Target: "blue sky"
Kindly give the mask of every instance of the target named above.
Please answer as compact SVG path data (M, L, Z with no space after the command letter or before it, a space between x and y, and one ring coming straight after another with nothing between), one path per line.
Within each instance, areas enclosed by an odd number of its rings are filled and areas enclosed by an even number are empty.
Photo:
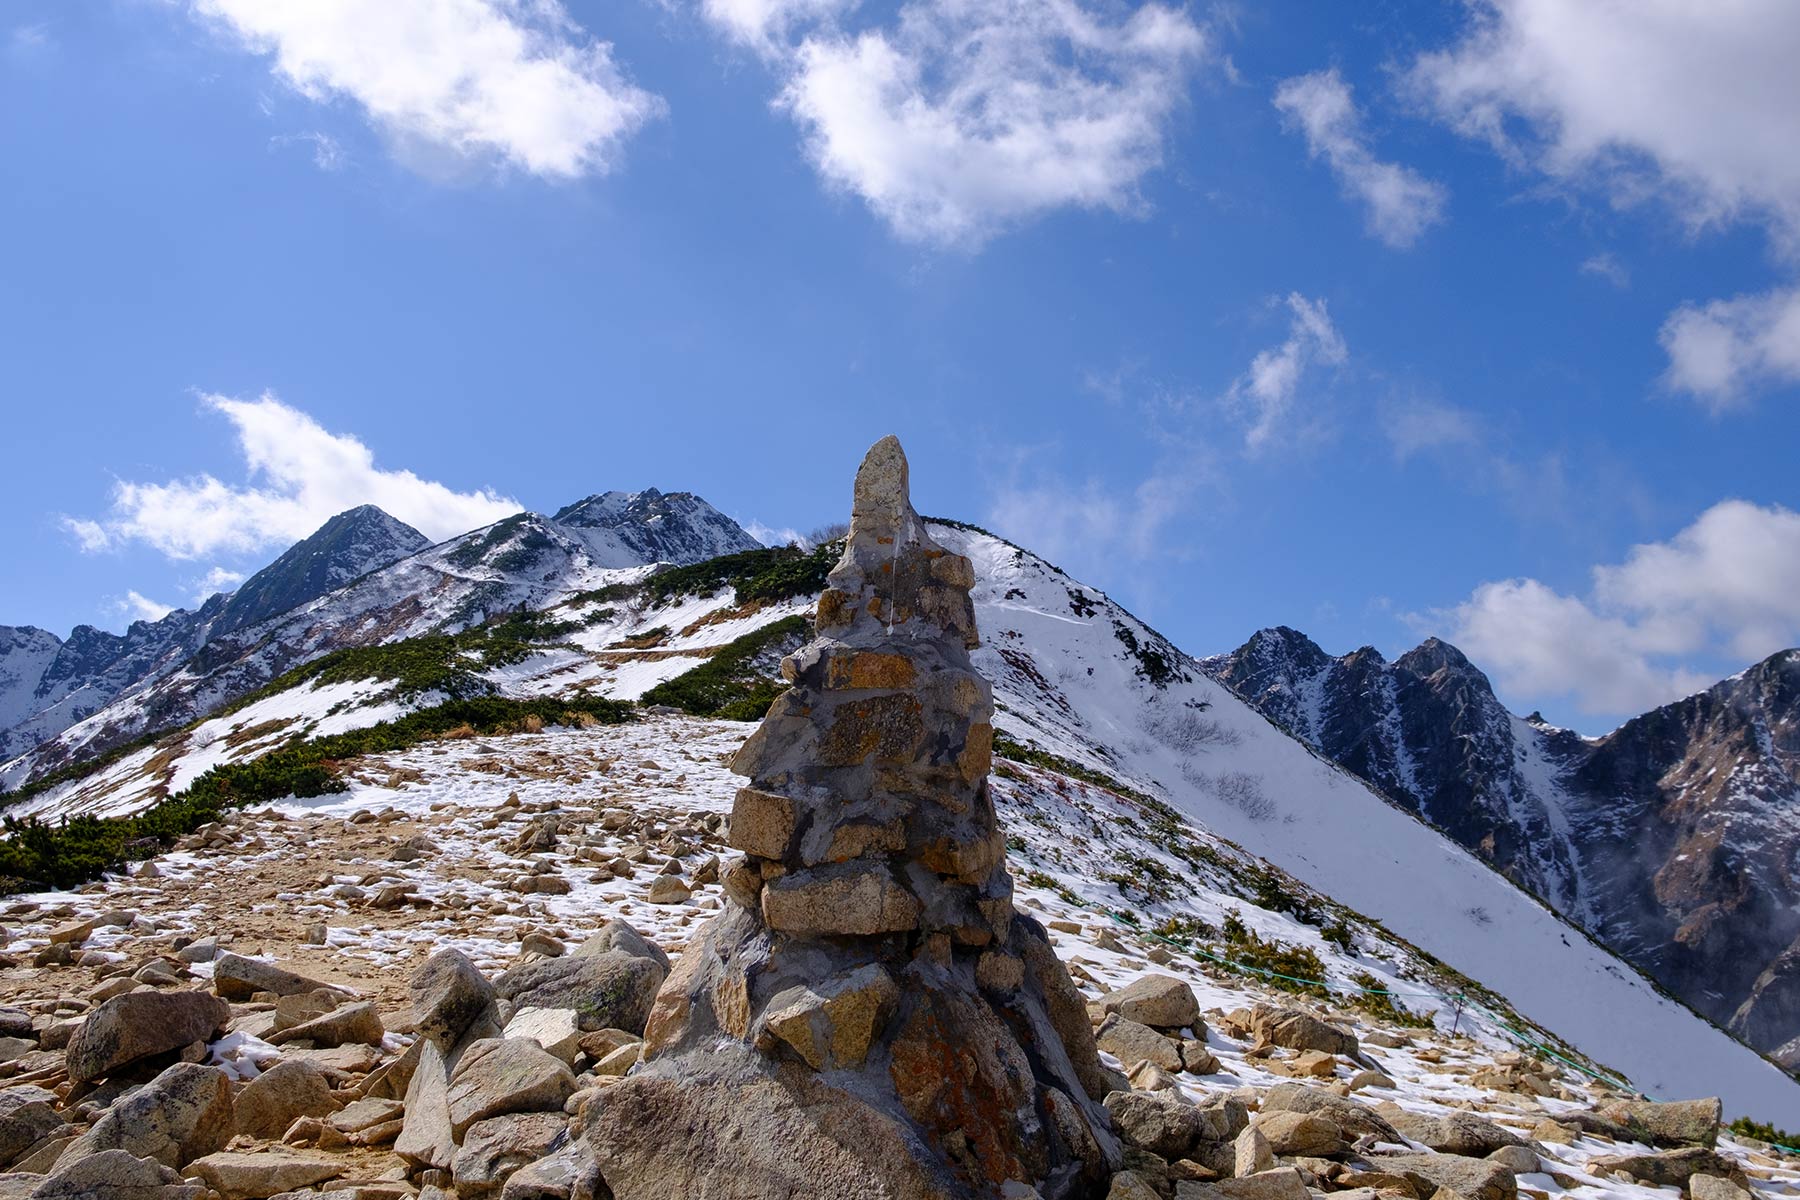
M801 531L842 516L856 456L882 432L903 437L921 510L987 524L1110 592L1196 654L1226 650L1264 624L1294 624L1336 653L1368 642L1393 655L1433 633L1462 644L1514 705L1593 732L1800 640L1800 266L1800 8L1781 0L1698 6L1666 0L1481 0L1466 7L1321 2L1171 7L1107 0L386 0L10 1L0 13L0 339L8 469L0 477L0 622L115 627L252 570L336 510L369 500L442 537L521 505L545 511L604 488L694 489L743 522Z

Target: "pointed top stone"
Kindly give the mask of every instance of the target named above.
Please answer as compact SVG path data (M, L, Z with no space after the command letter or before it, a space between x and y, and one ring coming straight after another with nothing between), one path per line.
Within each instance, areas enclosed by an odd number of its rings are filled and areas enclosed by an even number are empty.
M851 527L851 537L860 534L888 538L907 525L909 517L917 520L910 503L909 466L898 438L890 434L877 441L867 452L857 473L854 486Z

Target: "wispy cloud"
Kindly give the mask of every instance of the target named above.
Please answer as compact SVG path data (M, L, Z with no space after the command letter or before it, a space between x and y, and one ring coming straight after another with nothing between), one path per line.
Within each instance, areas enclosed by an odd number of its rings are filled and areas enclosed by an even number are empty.
M1630 275L1628 270L1615 254L1608 252L1602 252L1589 257L1580 264L1580 271L1584 274L1600 278L1620 289L1628 287L1630 283Z
M1388 400L1379 410L1381 428L1389 442L1396 460L1404 462L1422 452L1448 447L1472 445L1479 440L1478 421L1468 410L1421 397Z
M347 153L336 139L325 133L316 130L302 133L281 135L270 138L271 147L282 147L303 144L309 147L314 164L320 170L329 172L342 169L349 161Z
M1388 246L1400 249L1412 246L1427 229L1443 220L1449 189L1411 168L1376 158L1350 88L1334 69L1283 80L1273 99L1289 125L1303 133L1311 156L1326 161L1345 193L1364 204L1369 232Z
M85 551L99 551L135 542L151 546L174 560L190 560L284 545L309 535L334 514L371 503L433 538L442 539L495 521L520 510L519 503L487 489L461 493L409 471L378 468L372 451L353 435L330 433L309 416L267 393L251 401L216 395L202 396L203 407L226 417L234 427L249 479L233 486L208 473L162 483L122 481L115 484L111 512L102 518L65 518L65 525Z
M350 99L401 149L418 145L465 160L499 162L545 178L568 178L604 172L614 164L625 140L665 108L661 99L629 82L615 62L610 44L588 37L557 0L384 0L374 5L361 0L194 0L193 10L246 50L271 57L274 75L315 102Z
M1247 424L1244 440L1246 450L1253 454L1269 449L1292 431L1294 406L1303 383L1315 367L1341 365L1348 356L1347 345L1330 319L1324 299L1309 299L1296 291L1285 298L1290 317L1288 337L1279 345L1257 353L1247 370L1233 382L1225 397L1227 406L1240 414Z

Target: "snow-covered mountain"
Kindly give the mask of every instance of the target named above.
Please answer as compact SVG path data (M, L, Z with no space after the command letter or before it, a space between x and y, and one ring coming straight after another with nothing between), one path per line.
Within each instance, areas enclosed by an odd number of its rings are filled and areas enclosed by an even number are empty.
M1783 652L1694 696L1633 719L1602 738L1590 739L1505 710L1483 674L1453 647L1434 638L1390 663L1371 647L1333 658L1294 629L1261 630L1235 652L1204 661L1203 667L1297 737L1370 783L1575 920L1704 1013L1759 1047L1799 1063L1800 974L1800 742L1800 652Z
M756 549L761 545L736 523L690 492L663 493L652 488L636 493L610 491L585 498L556 512L551 521L584 540L597 564L612 568L658 563L688 564L730 553Z
M340 514L243 583L233 594L215 594L195 610L176 610L157 620L133 622L123 636L86 626L77 627L66 642L35 628L0 627L0 762L15 757L179 667L212 639L260 623L429 545L428 538L374 506L364 506Z
M0 785L11 786L147 734L187 723L304 663L334 650L468 628L499 612L539 608L566 594L602 587L654 563L687 564L760 546L734 522L691 493L664 494L651 489L640 493L607 492L563 509L557 519L526 511L440 544L422 548L425 538L379 510L368 506L341 515L246 582L237 597L214 597L197 614L173 614L155 627L173 626L179 636L150 664L123 659L101 685L90 681L82 695L96 702L50 708L13 730L0 771ZM135 624L131 636L151 645Z
M1510 1001L1519 1012L1655 1095L1721 1094L1730 1111L1789 1121L1800 1115L1800 1084L1674 1000L1472 854L1280 728L1123 608L1024 550L971 528L938 523L932 536L975 564L977 617L984 641L974 659L994 685L1002 753L1017 764L1052 762L1063 777L1095 781L1134 802L1137 816L1051 838L1069 870L1092 869L1097 900L1110 888L1135 897L1179 896L1212 868L1164 830L1157 804L1363 915ZM414 557L309 605L287 631L315 630L314 648L333 642L340 619L359 637L392 615L394 638L477 608L535 607L553 634L536 653L482 669L487 687L520 697L585 692L631 699L698 667L735 658L746 671L773 670L773 655L745 651L811 609L814 593L742 597L728 576L705 577L686 590L629 585L644 574L599 569L556 522L527 514ZM184 786L208 766L252 756L296 736L317 736L384 721L442 697L399 694L374 665L364 678L306 679L115 760L91 777L41 791L13 810L45 816L132 811ZM1170 851L1123 855L1086 847L1128 833ZM623 583L598 594L576 585L584 579Z
M425 535L373 505L363 505L334 516L317 531L285 552L267 567L250 577L233 592L211 632L215 637L254 625L341 587L359 577L423 550L432 543Z

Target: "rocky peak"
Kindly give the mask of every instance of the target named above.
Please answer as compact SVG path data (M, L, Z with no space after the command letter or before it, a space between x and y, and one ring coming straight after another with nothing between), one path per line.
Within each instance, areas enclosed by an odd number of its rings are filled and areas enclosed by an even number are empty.
M1430 637L1398 659L1394 665L1402 671L1423 678L1437 676L1452 677L1478 686L1482 689L1491 692L1491 687L1485 675L1455 646L1436 637Z
M210 630L213 637L233 632L298 607L367 574L426 548L431 543L424 535L374 505L364 505L338 514L243 583L223 605L223 612Z
M653 487L634 493L611 491L593 495L559 510L549 519L588 543L602 565L619 566L664 562L685 565L720 555L760 548L760 544L736 523L692 492L663 493Z
M1005 842L989 792L992 693L967 656L976 643L970 561L937 545L909 503L907 460L891 436L872 447L857 476L847 545L819 605L814 640L782 664L790 685L731 765L751 782L736 795L728 840L746 856L726 874L727 909L704 926L659 994L645 1034L644 1067L612 1089L587 1138L614 1193L638 1195L653 1174L676 1194L716 1194L726 1179L758 1179L757 1195L812 1194L820 1172L845 1170L824 1138L800 1146L778 1135L798 1122L852 1134L860 1159L883 1167L862 1185L839 1176L843 1193L887 1196L1037 1194L1048 1200L1099 1192L1119 1154L1098 1101L1107 1086L1080 996L1037 922L1014 911ZM706 1140L728 1151L691 1154L675 1179L655 1155L704 1115L725 1125Z

